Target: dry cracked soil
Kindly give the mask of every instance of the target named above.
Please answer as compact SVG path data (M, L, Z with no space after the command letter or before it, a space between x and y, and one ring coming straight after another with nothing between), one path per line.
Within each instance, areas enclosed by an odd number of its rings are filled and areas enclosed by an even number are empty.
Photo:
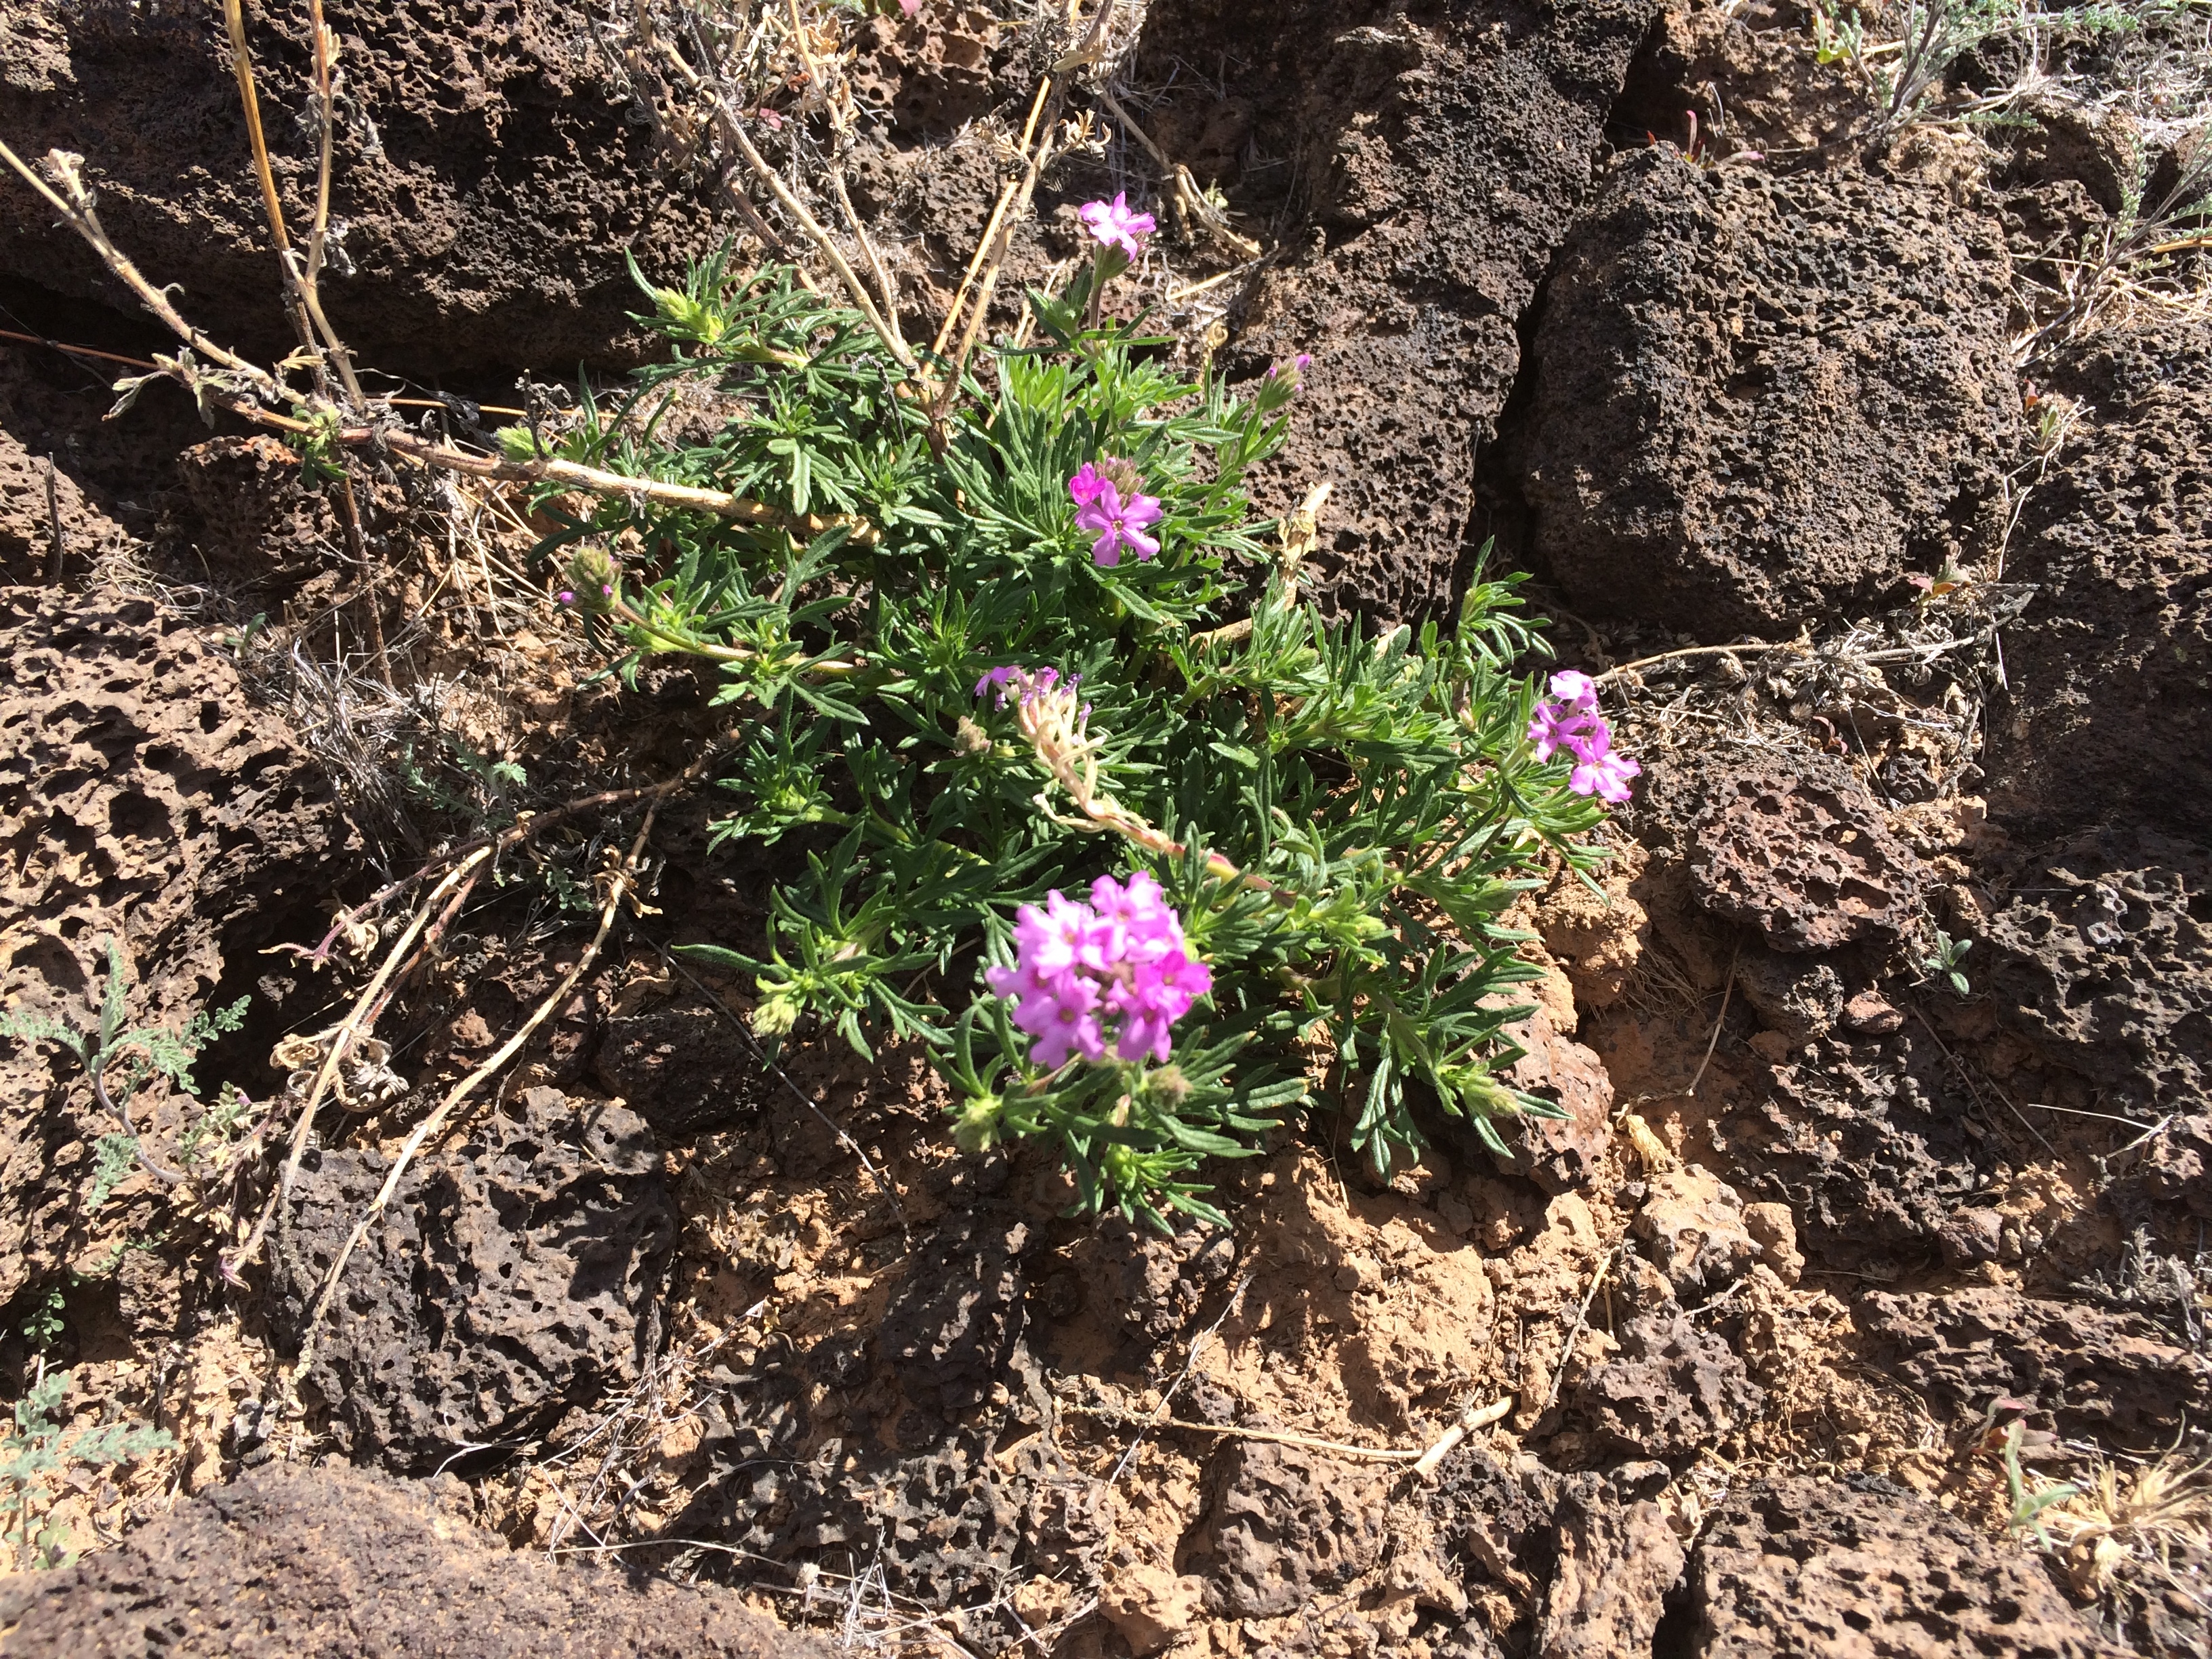
M117 366L173 343L13 173L0 191L0 1000L11 1018L92 1022L119 941L136 1026L250 1000L198 1068L250 1109L189 1208L155 1168L111 1169L113 1116L55 1043L0 1042L0 1389L20 1405L60 1374L59 1444L129 1421L168 1437L131 1463L1 1464L0 1654L76 1656L907 1653L1225 1659L2203 1655L2212 1644L2212 331L2198 216L2082 315L2066 285L2198 158L2212 68L2201 7L2129 6L2124 29L1984 40L1947 65L1920 119L1878 131L1874 88L1796 0L1155 0L1118 9L1105 62L1073 95L1106 130L1048 170L1008 237L1000 319L1079 249L1073 205L1120 188L1160 208L1155 321L1241 376L1310 351L1292 442L1259 483L1266 512L1334 485L1309 574L1320 604L1374 621L1445 616L1480 569L1526 569L1563 664L1610 672L1644 772L1595 884L1561 873L1516 913L1541 975L1516 1082L1562 1107L1499 1158L1442 1119L1420 1160L1376 1177L1320 1115L1211 1175L1234 1226L1158 1232L1072 1216L1067 1177L1034 1151L957 1152L925 1057L801 1042L770 1068L732 1008L746 985L671 966L670 945L757 938L781 850L717 848L707 791L672 795L654 823L654 902L550 1005L589 939L599 821L577 821L566 908L530 880L451 918L279 1182L303 1050L367 982L374 939L307 958L337 911L422 863L467 805L527 780L533 807L676 775L719 730L710 682L684 668L600 679L527 563L543 531L521 493L365 471L360 540L293 449L160 386L110 419ZM470 398L540 412L644 353L623 251L654 272L756 230L623 70L631 9L556 0L325 0L341 46L329 308L413 422ZM265 360L291 349L220 11L197 0L0 0L0 142L82 154L108 232L216 338ZM920 336L940 319L989 220L1036 81L1069 42L1057 4L803 4L819 31L757 95L789 100L830 59L853 94L844 167ZM318 138L307 0L246 5L277 191L311 213ZM358 1231L408 1130L542 1005L550 1018ZM149 1144L206 1111L159 1086L140 1095ZM1176 167L1249 251L1167 205ZM33 1571L27 1524L75 1558Z

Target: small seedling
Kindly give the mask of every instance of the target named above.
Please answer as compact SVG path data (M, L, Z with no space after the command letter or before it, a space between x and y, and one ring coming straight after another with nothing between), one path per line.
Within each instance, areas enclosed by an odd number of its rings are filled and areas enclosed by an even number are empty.
M1959 965L1973 946L1971 939L1954 939L1941 928L1935 931L1935 949L1923 962L1923 976L1920 983L1929 983L1940 977L1946 981L1956 995L1963 999L1971 996L1971 985Z

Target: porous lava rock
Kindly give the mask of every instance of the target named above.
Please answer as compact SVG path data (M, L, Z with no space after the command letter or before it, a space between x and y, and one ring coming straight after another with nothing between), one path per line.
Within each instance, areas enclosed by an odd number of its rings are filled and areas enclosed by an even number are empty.
M1684 813L1692 892L1699 908L1759 930L1771 947L1784 951L1821 951L1863 939L1893 939L1909 928L1920 904L1924 877L1919 860L1887 825L1881 809L1844 761L1830 755L1759 749L1711 755L1694 776L1673 781L1665 792L1674 808Z
M555 1561L541 1553L522 1551L455 1516L453 1499L466 1500L458 1482L414 1484L342 1466L270 1465L178 1507L116 1546L63 1570L0 1578L0 1624L9 1655L33 1659L382 1659L450 1655L489 1659L817 1659L827 1651L811 1639L783 1632L724 1589L680 1585L603 1564Z
M1667 1598L1682 1575L1685 1549L1661 1506L1646 1499L1623 1504L1607 1486L1593 1482L1570 1486L1562 1494L1558 1513L1556 1565L1534 1650L1544 1659L1617 1659L1617 1656L1647 1653L1665 1613Z
M1537 556L1588 615L1636 617L1720 641L1747 633L1774 637L1895 595L1903 575L1979 549L1996 532L1993 506L2019 410L2007 336L2009 266L2001 226L1936 191L1853 169L1777 173L1761 167L1695 167L1670 145L1623 155L1563 250L1535 336L1534 392L1522 457Z
M1553 1117L1522 1114L1502 1123L1509 1154L1492 1157L1502 1170L1528 1176L1549 1194L1569 1192L1587 1185L1612 1141L1613 1084L1602 1061L1595 1053L1562 1031L1552 1010L1540 1005L1527 1020L1510 1029L1510 1035L1526 1051L1507 1071L1512 1086L1551 1102L1563 1115Z
M902 1389L917 1406L950 1414L976 1404L1002 1376L1027 1323L1026 1279L1018 1258L1030 1237L1027 1224L985 1213L965 1212L949 1216L921 1249L886 1306L879 1333L883 1355L895 1367Z
M347 1265L300 1389L339 1451L358 1462L377 1461L396 1472L434 1468L470 1449L515 1442L550 1428L563 1413L638 1377L678 1224L656 1145L644 1121L623 1107L535 1087L477 1116L451 1148L417 1161ZM301 1170L294 1215L276 1253L276 1322L295 1338L336 1255L386 1176L386 1160L369 1152L335 1151L312 1157Z
M1715 1331L1700 1328L1691 1316L1669 1303L1625 1322L1620 1329L1620 1355L1588 1372L1569 1392L1567 1420L1609 1450L1644 1458L1681 1459L1733 1432L1756 1417L1765 1404L1765 1392L1752 1380L1741 1359Z
M1997 1397L2027 1398L2052 1414L2063 1431L2138 1449L2170 1442L2185 1420L2198 1421L2212 1406L2212 1363L2174 1344L2155 1323L2136 1312L2032 1297L2008 1286L1966 1286L1942 1294L1868 1291L1853 1307L1869 1364L1959 1419L1978 1416Z
M638 122L593 39L590 8L574 0L490 0L464 9L430 0L328 0L325 15L339 38L343 92L338 101L331 203L337 251L321 283L325 310L347 343L375 366L437 375L486 365L571 371L577 362L632 354L642 342L626 313L640 303L623 254L664 280L717 238L697 187L658 167L653 129ZM182 284L181 309L216 339L269 359L293 348L227 40L202 6L177 0L114 7L31 0L9 8L0 63L0 131L27 157L56 147L79 154L108 234L155 283ZM306 0L251 7L249 33L272 168L294 236L311 223L319 149L310 106L313 57ZM138 307L83 245L11 183L10 210L0 216L0 273L135 313Z
M1698 1659L1818 1659L1844 1653L1870 1659L1952 1659L1966 1653L1989 1659L2121 1659L2068 1605L2033 1555L1971 1528L1908 1490L1874 1478L1851 1488L1800 1477L1753 1483L1729 1494L1713 1512L1690 1560L1686 1579L1694 1625L1676 1650Z
M1157 141L1202 179L1219 179L1233 208L1255 223L1303 207L1291 193L1313 192L1303 253L1264 273L1236 317L1231 372L1257 376L1271 363L1310 351L1306 410L1281 458L1257 480L1263 507L1288 509L1316 483L1334 484L1319 545L1306 564L1313 591L1328 603L1394 617L1446 607L1474 511L1474 447L1490 435L1521 367L1517 327L1587 191L1607 113L1656 7L1652 0L1595 0L1534 13L1514 3L1411 7L1371 0L1191 0L1152 9L1138 52L1139 71L1164 91L1146 118ZM1173 70L1176 64L1218 65L1219 82Z
M1737 1182L1747 1197L1787 1206L1805 1255L1822 1266L1849 1272L1934 1255L1956 1211L1992 1182L2002 1166L2002 1146L1975 1121L1976 1104L1941 1048L1917 1024L1882 1038L1821 1039L1765 1073L1766 1086L1727 1122L1730 1139L1750 1150Z
M126 1004L131 1021L181 1030L191 1015L250 989L263 948L319 926L323 896L352 862L354 839L326 779L281 721L250 702L233 664L208 634L152 600L20 587L0 589L0 660L7 663L7 702L0 721L0 902L9 919L0 958L0 1006L93 1030L106 988L105 942L119 945L131 980ZM122 1126L97 1111L80 1066L58 1047L11 1041L0 1065L0 1089L15 1106L0 1122L0 1300L58 1263L97 1138ZM149 1091L135 1103L139 1129L174 1130L181 1103Z
M2005 903L1986 927L1990 991L2003 1020L2046 1055L2098 1085L2114 1103L2162 1115L2203 1101L2212 1082L2212 862L2202 848L2130 826L2085 832L2027 862Z
M47 456L33 455L14 434L0 428L0 583L34 585L48 581L56 568L53 541L58 524L62 540L62 573L81 576L96 559L131 543L130 534L87 497L74 478ZM48 471L52 464L52 495L48 495Z
M1654 1175L1632 1224L1637 1236L1647 1242L1651 1260L1674 1289L1716 1291L1734 1282L1759 1258L1760 1251L1747 1226L1742 1200L1734 1188L1699 1166Z
M1273 1443L1237 1441L1224 1452L1216 1494L1188 1555L1192 1570L1206 1575L1206 1604L1209 1611L1230 1618L1273 1618L1293 1612L1323 1593L1341 1588L1370 1570L1380 1559L1384 1540L1387 1480L1371 1472L1352 1470L1328 1455Z
M2207 844L2212 838L2212 325L2174 321L2155 329L2101 331L2062 354L2049 373L2049 389L2079 401L2080 413L2048 471L2027 495L2007 556L2006 579L2037 586L2025 614L2003 635L2008 696L1991 707L1984 759L1991 817L2019 836L2063 834L2112 823L2136 824Z
M2127 1176L2130 1187L2153 1200L2178 1206L2199 1221L2212 1220L2212 1113L2173 1119L2144 1149L2140 1160Z
M595 1075L603 1086L623 1098L659 1133L678 1143L727 1126L756 1109L767 1079L760 1056L745 1031L720 1010L702 1001L687 1000L635 1014L617 1015L605 1021L593 1060Z

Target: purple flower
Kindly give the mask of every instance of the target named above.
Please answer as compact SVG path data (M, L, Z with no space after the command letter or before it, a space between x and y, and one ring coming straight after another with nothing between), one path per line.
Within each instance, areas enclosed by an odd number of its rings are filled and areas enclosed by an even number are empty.
M1610 803L1626 803L1631 797L1630 781L1642 770L1638 762L1611 751L1609 732L1601 720L1594 735L1575 747L1577 762L1571 775L1568 787L1573 792L1585 796L1594 794Z
M1086 204L1079 209L1079 217L1093 236L1102 245L1118 247L1131 259L1137 258L1142 252L1141 239L1156 232L1154 216L1130 211L1123 191L1109 204L1102 200Z
M1534 746L1535 759L1547 762L1560 749L1579 754L1582 744L1594 734L1603 732L1603 722L1593 711L1566 703L1547 700L1538 703L1527 729L1527 737Z
M556 602L563 605L574 605L575 599L574 592L571 590L562 590L556 594Z
M1108 482L1092 463L1087 462L1068 480L1067 487L1072 499L1079 507L1085 507L1095 501Z
M1580 711L1595 711L1597 701L1596 684L1589 677L1577 671L1564 671L1553 676L1550 684L1551 696Z
M1568 787L1577 794L1593 795L1616 804L1630 799L1629 781L1641 773L1638 763L1612 750L1610 728L1598 711L1596 684L1588 676L1575 671L1564 671L1551 677L1549 697L1538 702L1526 732L1538 761L1546 761L1563 749L1574 759Z
M1112 1052L1119 1060L1167 1060L1170 1051L1170 1026L1212 988L1211 969L1190 956L1177 915L1149 872L1139 872L1122 882L1103 876L1093 882L1089 905L1070 901L1054 890L1043 907L1024 905L1017 914L1015 966L990 968L985 978L994 994L1014 1001L1013 1024L1033 1036L1030 1058L1037 1064L1054 1070L1075 1055L1097 1063L1108 1054L1108 1021L1113 1022Z
M1160 550L1158 538L1145 534L1142 528L1164 516L1160 499L1133 491L1126 506L1114 483L1101 478L1095 497L1079 509L1076 520L1079 527L1095 535L1091 553L1096 565L1109 568L1118 565L1123 546L1134 550L1140 562L1151 559Z
M996 687L996 706L1002 708L1011 701L1025 703L1053 688L1060 680L1058 669L1049 666L1033 671L1011 665L988 670L975 684L975 695L981 699ZM1079 676L1068 680L1070 688L1079 682Z

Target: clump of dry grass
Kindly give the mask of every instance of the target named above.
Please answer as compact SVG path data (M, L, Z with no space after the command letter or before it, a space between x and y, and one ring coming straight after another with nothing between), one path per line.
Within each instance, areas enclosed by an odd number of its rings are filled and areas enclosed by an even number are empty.
M2087 1474L2071 1483L2072 1495L2057 1498L2038 1511L2035 1522L2063 1565L2071 1589L2084 1601L2095 1602L2105 1622L2123 1630L2130 1620L2131 1605L2177 1594L2212 1622L2212 1460L2200 1435L2196 1444L2129 1465L2097 1454ZM2063 1492L2060 1483L2038 1479L2040 1492Z

